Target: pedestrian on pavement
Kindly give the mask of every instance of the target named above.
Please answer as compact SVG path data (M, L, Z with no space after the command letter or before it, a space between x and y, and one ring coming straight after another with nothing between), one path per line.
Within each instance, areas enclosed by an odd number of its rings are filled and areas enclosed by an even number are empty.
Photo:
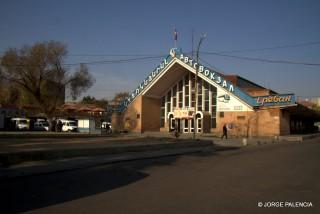
M110 124L108 123L107 122L105 128L106 126L106 134L110 134Z
M180 134L179 125L178 127L178 123L179 122L175 121L174 132L175 137L178 138L179 138Z
M58 125L58 132L62 132L62 128L63 124L62 124L61 120L59 120Z
M223 139L224 135L227 140L227 126L228 125L224 124L223 129L223 136L222 134L221 139Z
M51 131L56 132L56 128L57 124L56 119L53 119L51 125L52 123L51 127Z

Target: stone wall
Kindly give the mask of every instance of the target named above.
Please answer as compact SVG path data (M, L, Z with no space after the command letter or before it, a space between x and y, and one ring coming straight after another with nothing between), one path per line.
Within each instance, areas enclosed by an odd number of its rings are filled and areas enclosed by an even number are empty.
M141 132L141 127L142 103L142 96L138 96L127 108L123 113L122 117L123 129L124 131L135 132Z
M218 112L217 117L217 128L211 130L211 132L218 136L221 136L222 130L224 124L228 124L228 135L237 137L256 136L269 136L269 137L282 135L286 135L290 134L290 116L288 112L284 113L278 108L268 108L266 109L261 109L253 111L243 112L226 112L222 113Z

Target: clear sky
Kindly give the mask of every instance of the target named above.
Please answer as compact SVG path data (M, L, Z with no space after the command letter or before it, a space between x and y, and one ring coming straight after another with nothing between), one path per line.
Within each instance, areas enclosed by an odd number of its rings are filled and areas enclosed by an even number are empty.
M196 44L202 33L208 34L201 47L201 51L214 52L263 48L320 41L320 0L254 0L250 1L240 0L209 0L205 1L151 0L146 1L74 0L30 0L26 1L8 0L0 0L0 55L9 47L20 47L25 44L32 44L38 41L56 40L67 44L69 52L67 63L71 63L106 60L112 60L141 57L140 55L155 55L168 54L173 45L173 28L176 27L178 32L178 45L185 52L189 52L192 47L192 28ZM280 93L294 93L298 96L320 96L320 66L310 66L249 61L212 55L200 54L201 58L215 67L227 74L237 74ZM160 62L160 58L125 63L103 64L90 65L90 70L96 79L96 83L86 94L92 95L98 98L111 98L116 92L133 90ZM227 53L231 55L300 62L320 63L320 43L310 45L280 49ZM133 55L131 56L109 56L111 55Z

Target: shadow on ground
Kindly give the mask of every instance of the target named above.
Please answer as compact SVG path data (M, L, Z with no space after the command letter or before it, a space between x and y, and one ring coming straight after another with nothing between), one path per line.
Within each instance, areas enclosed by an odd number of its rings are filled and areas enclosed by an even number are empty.
M125 186L150 176L142 170L150 167L174 164L180 156L168 156L170 157L157 158L134 161L129 161L116 164L105 165L84 169L48 174L23 177L0 181L0 200L4 207L1 207L1 213L18 213L62 203L81 198L109 191L113 189ZM190 156L205 157L218 154L213 150L203 152L188 154ZM228 150L237 148L231 147L227 147Z

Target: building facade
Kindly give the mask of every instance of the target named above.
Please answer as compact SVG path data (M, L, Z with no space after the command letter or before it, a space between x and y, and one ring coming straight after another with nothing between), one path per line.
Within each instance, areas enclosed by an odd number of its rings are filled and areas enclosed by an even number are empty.
M133 91L112 116L112 126L114 130L137 132L157 131L164 132L170 132L177 128L182 133L192 133L196 129L198 133L212 133L218 135L222 132L222 127L226 124L229 130L229 134L236 136L272 136L287 135L294 132L293 129L302 130L303 126L307 127L307 121L311 118L320 118L313 112L307 115L301 116L301 112L305 112L304 108L296 104L294 94L279 94L263 87L237 75L226 75L206 67L200 64L191 58L183 54L181 50L177 49L172 49L170 53L150 75ZM198 69L198 78L196 78L196 73ZM194 121L194 113L197 117ZM196 106L196 95L198 102Z

